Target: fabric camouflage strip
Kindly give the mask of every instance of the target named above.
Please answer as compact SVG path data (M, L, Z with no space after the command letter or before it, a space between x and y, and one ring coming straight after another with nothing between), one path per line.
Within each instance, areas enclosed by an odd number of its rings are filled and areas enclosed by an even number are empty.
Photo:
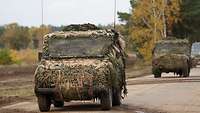
M67 38L65 39L70 38L89 38L87 37L96 38L102 38L100 37L108 38L112 38L110 39L114 41L115 39L114 40L115 35L112 30L95 30L93 31L76 31L60 32L56 32L48 34L44 36L43 49L43 51L44 55L48 56L48 40L52 39L53 38Z
M154 57L158 57L162 56L166 54L183 54L189 56L191 55L190 44L189 46L189 41L185 40L178 39L174 40L162 40L156 43L156 45L154 49Z
M128 94L127 93L125 72L123 74L121 70L125 71L124 68L125 68L124 61L115 59L115 56L117 56L114 45L108 49L110 54L105 56L104 60L96 58L97 59L79 59L75 58L65 60L61 59L49 59L47 60L43 59L39 65L35 73L35 87L42 88L53 88L55 87L63 93L64 99L68 100L75 99L80 100L89 98L88 96L92 95L93 90L99 89L103 89L107 87L112 85L115 87L122 86L119 88L123 89L124 95ZM77 38L75 37L82 38L88 37L95 38L103 37L106 38L111 38L112 41L117 40L116 35L112 30L97 30L93 31L77 31L61 32L57 32L49 34L44 37L43 47L43 51L44 55L48 55L48 40L52 38ZM122 48L123 50L125 45L123 41L124 40L120 40ZM94 95L99 96L98 94L94 94ZM123 55L120 57L124 57Z
M106 60L102 61L98 60L82 60L72 59L74 60L66 61L42 61L41 65L38 67L36 73L35 77L37 78L36 83L36 87L43 88L52 88L59 87L59 91L60 89L62 93L63 91L63 95L67 95L68 96L63 98L67 99L74 98L78 99L82 99L84 97L73 97L75 92L79 91L79 95L83 95L92 94L93 88L95 91L95 87L98 88L105 88L109 86L114 83L109 83L107 82L109 78L107 77L112 77L110 78L115 79L114 77L110 76L110 73L114 73L112 75L116 74L116 72L111 72L115 69L112 68L114 68L110 62ZM109 82L115 81L117 80L112 80ZM75 89L79 89L78 90L74 92ZM84 92L86 91L91 91L89 92Z
M154 69L159 68L171 70L177 69L181 69L185 67L186 69L188 65L188 62L190 59L191 52L190 49L189 41L185 40L177 39L171 39L169 40L162 40L156 43L156 45L154 49L153 56L153 62L156 62L156 65L152 65L155 67L153 67Z
M79 25L74 24L67 26L63 28L63 31L83 31L94 30L98 30L99 28L92 24L88 23L89 24L77 24Z
M175 69L179 68L178 69L183 67L184 66L188 67L187 66L187 65L189 58L187 55L177 55L171 54L169 55L165 55L161 56L156 59L157 63L157 66L161 67L165 69L165 68L170 69Z

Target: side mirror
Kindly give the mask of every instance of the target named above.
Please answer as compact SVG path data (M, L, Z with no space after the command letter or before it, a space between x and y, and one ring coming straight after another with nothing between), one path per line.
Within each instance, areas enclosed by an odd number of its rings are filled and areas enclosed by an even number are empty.
M40 62L42 58L43 54L42 52L38 52L38 61Z

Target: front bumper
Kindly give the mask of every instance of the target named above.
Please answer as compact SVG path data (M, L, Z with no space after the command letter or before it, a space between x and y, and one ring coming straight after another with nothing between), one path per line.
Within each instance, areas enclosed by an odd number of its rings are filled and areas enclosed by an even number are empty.
M59 92L54 88L38 88L36 89L35 90L35 94L40 95L55 95L53 94L57 93Z
M35 93L37 96L40 95L48 95L52 97L56 100L63 100L67 101L74 100L90 100L95 98L99 98L101 95L103 93L107 91L108 87L104 86L99 86L101 87L94 87L90 88L78 87L75 88L75 87L68 89L65 87L61 87L61 89L53 88L35 88Z

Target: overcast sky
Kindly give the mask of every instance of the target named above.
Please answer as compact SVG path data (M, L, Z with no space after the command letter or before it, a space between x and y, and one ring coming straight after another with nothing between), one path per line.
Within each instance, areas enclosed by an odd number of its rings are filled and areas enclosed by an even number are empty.
M114 1L115 0L44 0L44 23L46 24L57 25L57 26L61 25L65 25L73 23L75 24L78 23L87 23L102 24L104 25L113 23ZM41 24L41 0L1 0L0 7L0 25L8 24L9 23L16 22L20 24L21 25L33 26L37 26ZM131 0L117 0L117 9L118 11L129 12L130 10L130 6L129 1Z

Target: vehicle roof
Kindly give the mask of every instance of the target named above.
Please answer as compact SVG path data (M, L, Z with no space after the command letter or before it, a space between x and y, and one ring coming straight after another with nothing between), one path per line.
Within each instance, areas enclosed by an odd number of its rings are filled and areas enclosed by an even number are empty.
M113 41L115 38L115 32L112 30L90 30L86 31L62 31L50 33L44 36L44 41L49 39L50 38L67 38L65 39L70 38L89 38L87 37L92 38L97 38L101 37L104 38L102 37L111 38Z
M157 44L189 44L189 41L185 39L170 39L168 40L161 40L156 43Z

